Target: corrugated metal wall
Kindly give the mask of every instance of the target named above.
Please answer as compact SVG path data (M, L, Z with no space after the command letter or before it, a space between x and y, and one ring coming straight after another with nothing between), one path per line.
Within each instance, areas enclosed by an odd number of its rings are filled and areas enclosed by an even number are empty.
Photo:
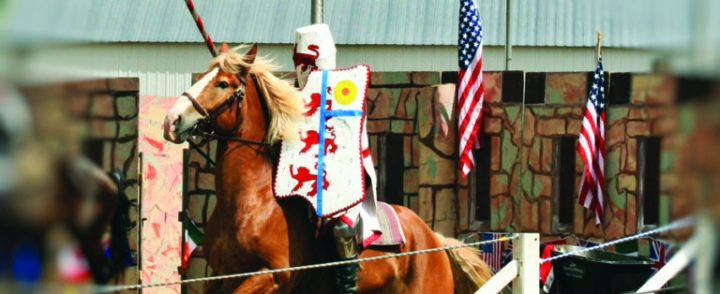
M605 34L604 45L615 47L645 48L660 44L678 46L687 45L692 31L690 1L664 0L513 0L511 15L513 19L513 45L526 46L594 46L596 32L601 29ZM86 0L19 0L9 22L8 32L12 37L20 39L37 38L44 41L49 38L101 42L199 42L201 39L183 2L178 0L120 0L108 1ZM324 18L331 28L336 42L340 44L371 45L457 45L459 0L343 0L338 1L325 1ZM220 42L258 42L268 44L293 44L295 28L310 24L310 0L264 0L260 1L214 0L210 1L196 1L196 8L213 40ZM478 0L484 31L484 45L503 45L505 41L505 0Z
M87 45L35 50L25 55L26 59L36 70L27 76L37 78L39 74L49 74L45 67L72 69L80 78L89 76L108 77L140 77L141 95L167 96L177 96L190 86L191 74L206 71L210 56L205 47L199 44L141 44L117 43L112 45L105 44ZM338 66L342 67L365 63L374 71L457 71L457 54L455 46L365 46L338 46ZM515 47L511 70L564 72L581 71L592 71L594 67L595 52L593 48L581 48ZM608 48L603 50L606 69L612 72L646 72L651 70L656 54L646 51L612 48ZM283 71L292 71L291 45L260 45L260 54L274 58ZM502 47L492 46L484 49L484 71L498 71L504 69L504 51Z

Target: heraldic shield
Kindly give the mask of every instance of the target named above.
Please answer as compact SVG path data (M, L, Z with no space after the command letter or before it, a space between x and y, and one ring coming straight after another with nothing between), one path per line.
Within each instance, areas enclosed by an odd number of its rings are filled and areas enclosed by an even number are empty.
M305 102L305 116L298 124L301 140L293 142L282 142L280 155L274 183L275 196L279 198L296 197L303 197L312 205L319 217L326 217L336 215L363 201L365 195L361 145L361 138L364 121L365 102L369 82L370 68L366 65L359 65L351 68L332 70L314 71L309 74L304 88L300 90L300 96Z

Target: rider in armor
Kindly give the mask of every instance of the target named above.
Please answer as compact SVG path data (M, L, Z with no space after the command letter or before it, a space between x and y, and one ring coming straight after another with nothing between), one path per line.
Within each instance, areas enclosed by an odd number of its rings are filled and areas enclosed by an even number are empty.
M380 236L380 226L375 215L376 203L375 189L376 185L374 167L369 154L367 134L363 128L362 135L363 164L365 169L365 200L359 204L351 207L338 215L322 219L324 224L332 225L328 232L331 236L334 260L342 260L357 259L360 250L368 246ZM324 70L335 70L335 61L336 49L329 28L326 24L317 24L296 29L296 40L293 52L293 58L299 87L303 88L311 71L315 69ZM337 285L339 293L359 293L357 285L359 264L355 263L337 267Z

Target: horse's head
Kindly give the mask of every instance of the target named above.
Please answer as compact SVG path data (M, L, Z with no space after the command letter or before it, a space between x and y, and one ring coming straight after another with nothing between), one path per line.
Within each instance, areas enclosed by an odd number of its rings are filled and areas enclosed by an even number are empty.
M229 48L227 44L223 44L217 57L213 59L207 72L203 73L193 85L179 99L164 118L164 136L166 140L176 143L182 143L194 132L212 132L251 140L273 142L282 139L297 139L297 131L293 119L299 117L303 110L302 100L297 97L297 90L271 73L274 68L267 59L256 58L257 46L255 45L245 54L239 54Z
M225 133L231 131L235 124L240 122L240 116L238 112L242 106L248 79L248 69L254 61L257 49L254 45L246 55L233 54L234 64L228 64L228 62L221 62L220 59L230 59L230 51L226 43L220 48L220 56L213 60L209 70L202 74L198 79L182 96L171 109L166 116L164 124L164 139L177 143L185 141L190 134L200 126L207 127L212 127L214 131ZM202 125L208 123L212 125Z

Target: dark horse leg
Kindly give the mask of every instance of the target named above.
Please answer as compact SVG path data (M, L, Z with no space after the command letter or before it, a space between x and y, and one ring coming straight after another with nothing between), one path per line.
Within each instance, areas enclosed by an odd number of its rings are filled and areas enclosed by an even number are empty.
M76 158L75 160L65 162L63 173L66 186L64 200L72 204L68 220L69 226L77 239L87 260L95 282L102 284L108 283L111 279L124 271L128 255L128 243L127 232L131 225L129 215L130 202L121 185L122 177L119 171L106 175L100 168L83 158ZM110 249L110 260L106 257L103 248L102 239L109 225L111 236ZM83 214L87 217L78 217Z

